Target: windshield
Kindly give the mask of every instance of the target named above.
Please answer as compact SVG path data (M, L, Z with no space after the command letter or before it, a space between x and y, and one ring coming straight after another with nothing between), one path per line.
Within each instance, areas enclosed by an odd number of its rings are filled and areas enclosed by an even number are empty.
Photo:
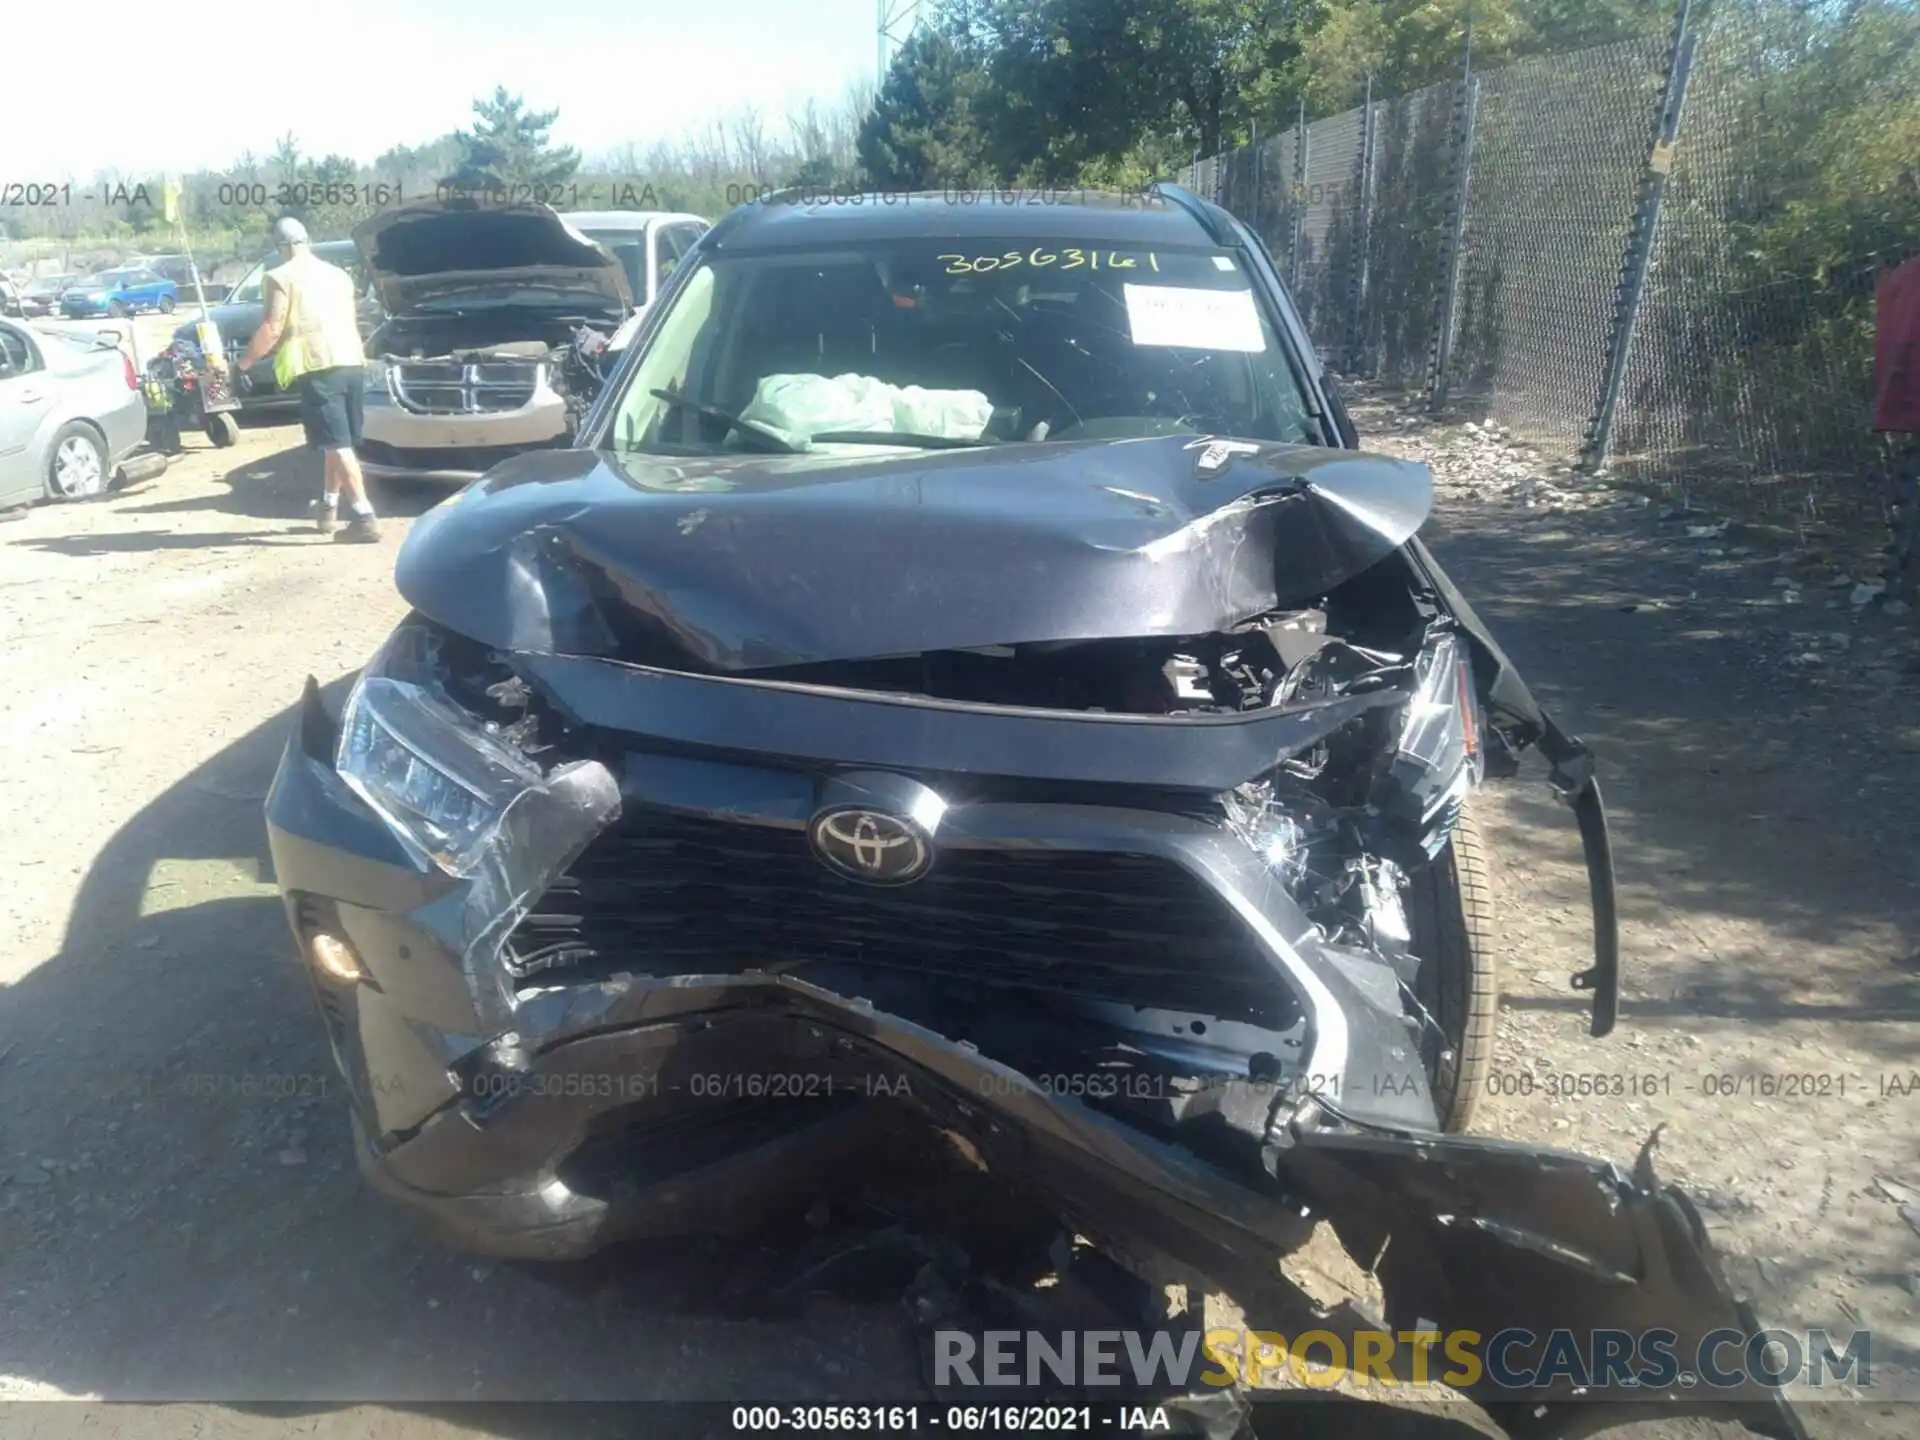
M808 447L817 436L839 443L916 443L1098 439L1200 433L1309 444L1317 438L1282 347L1236 256L1211 249L1087 249L1051 244L906 240L826 252L725 255L705 260L678 291L615 407L610 444L616 449L680 454L722 448Z
M234 304L260 303L265 263L261 262L257 264L244 275L240 281L233 286L226 298L225 303Z
M630 294L638 301L645 299L647 292L644 230L604 230L591 229L580 232L613 254L620 262L628 283Z
M110 288L129 284L133 271L116 270L98 273L86 282L90 287Z
M262 303L263 277L270 263L277 263L276 259L257 262L230 290L222 303L233 305ZM366 290L367 285L356 251L350 246L339 248L330 244L314 250L318 258L347 270L354 281L357 292Z

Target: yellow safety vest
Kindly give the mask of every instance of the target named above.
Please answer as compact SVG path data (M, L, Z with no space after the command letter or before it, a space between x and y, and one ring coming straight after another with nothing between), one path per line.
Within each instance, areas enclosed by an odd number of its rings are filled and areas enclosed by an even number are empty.
M277 383L283 390L302 374L336 367L364 365L365 357L358 330L356 297L353 282L347 271L321 260L309 250L303 250L291 260L264 273L263 298L270 308L273 289L279 289L287 295L287 313L282 336L274 355L274 371Z

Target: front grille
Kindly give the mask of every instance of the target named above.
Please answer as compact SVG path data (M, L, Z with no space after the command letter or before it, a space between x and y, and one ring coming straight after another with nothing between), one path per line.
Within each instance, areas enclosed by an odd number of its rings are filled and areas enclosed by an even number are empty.
M722 974L778 965L806 979L808 963L869 967L988 986L1279 1023L1292 1003L1257 942L1223 900L1187 871L1159 857L1098 852L947 850L924 879L898 888L864 886L818 864L801 832L643 810L630 814L591 847L544 896L513 935L510 962L521 975L552 969L562 981L626 970L638 975Z
M520 409L531 401L539 378L540 362L498 361L472 363L430 361L395 363L390 370L394 396L404 408L423 414L466 414L495 413Z

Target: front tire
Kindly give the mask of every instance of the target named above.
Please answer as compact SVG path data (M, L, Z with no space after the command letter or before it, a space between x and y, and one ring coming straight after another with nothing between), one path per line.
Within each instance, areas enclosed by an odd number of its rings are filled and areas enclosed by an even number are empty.
M176 303L173 297L163 295L158 302L159 311L163 314L171 314L175 308Z
M119 301L110 302L107 308L108 316L114 318L124 318L128 312L127 307Z
M1495 946L1496 923L1485 841L1469 795L1445 850L1432 862L1411 876L1407 903L1415 955L1422 957L1414 986L1416 997L1436 1022L1440 1033L1423 1036L1421 1050L1441 1127L1448 1132L1467 1131L1494 1068L1500 988Z
M66 500L82 500L96 497L105 491L110 474L104 442L96 431L81 422L70 422L57 433L51 449L45 481L48 498Z

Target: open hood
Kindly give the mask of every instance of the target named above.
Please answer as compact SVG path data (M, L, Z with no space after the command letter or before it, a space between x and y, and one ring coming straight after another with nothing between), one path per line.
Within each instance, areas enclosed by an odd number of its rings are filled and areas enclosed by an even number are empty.
M398 559L399 589L419 611L492 647L637 659L639 647L664 664L719 673L980 647L1105 638L1196 635L1228 630L1279 606L1315 597L1387 556L1420 528L1431 506L1430 476L1419 464L1312 447L1164 439L1010 444L961 451L683 457L569 451L517 456L417 523Z
M555 286L601 300L608 309L623 314L631 307L631 293L619 259L567 224L551 207L533 203L485 205L464 199L421 202L381 212L358 225L351 234L386 311L399 316L427 301L504 286L521 285Z

